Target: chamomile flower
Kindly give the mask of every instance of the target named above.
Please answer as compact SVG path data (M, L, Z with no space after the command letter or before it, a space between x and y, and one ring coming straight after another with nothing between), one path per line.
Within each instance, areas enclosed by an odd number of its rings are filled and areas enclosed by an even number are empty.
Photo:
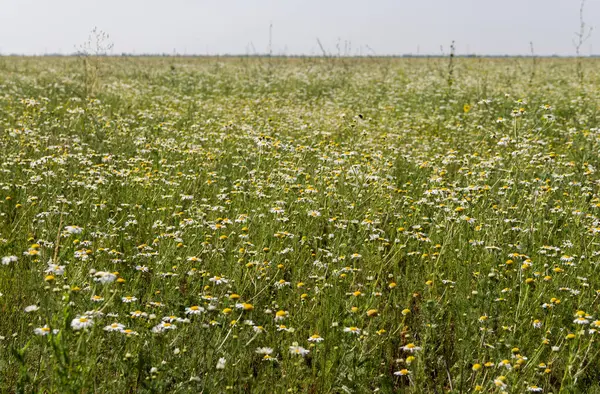
M304 357L311 351L300 346L294 345L293 345L289 347L290 354L294 355L298 355Z
M413 344L414 343L410 343L400 348L403 350L412 353L414 353L421 350L421 347L419 347Z
M274 320L277 321L281 321L288 317L289 313L286 311L280 310L276 312Z
M152 328L152 332L157 333L161 333L177 329L177 326L169 322L163 321L162 322Z
M273 353L273 349L268 347L258 347L260 348L256 348L255 352L256 354L265 355L269 355Z
M317 217L321 216L321 213L317 210L311 210L307 212L308 216L313 217Z
M83 232L83 228L82 228L78 226L66 226L64 229L65 232L69 234L80 234Z
M92 318L91 318L87 316L78 316L72 320L71 323L71 328L74 330L80 330L88 328L93 326L94 323Z
M314 334L308 338L309 343L310 342L313 342L318 343L324 341L324 338L317 334Z
M126 327L123 324L115 322L116 323L113 323L104 327L104 331L112 332L117 331L124 331L122 330Z
M51 328L47 325L42 326L44 327L35 328L34 331L35 335L41 336L45 336L51 333Z
M45 273L55 275L63 275L66 267L63 265L59 265L49 262L48 265L47 270L46 268Z
M12 263L17 262L18 260L17 256L11 255L12 256L8 256L2 257L1 261L2 265L8 265Z
M212 282L217 285L229 283L229 280L223 277L219 276L214 276L210 278L209 281Z
M117 278L117 277L114 273L102 271L99 271L94 273L94 281L102 284L106 284L114 282Z
M206 311L205 310L203 307L197 306L192 306L185 308L185 314L188 315L198 315Z

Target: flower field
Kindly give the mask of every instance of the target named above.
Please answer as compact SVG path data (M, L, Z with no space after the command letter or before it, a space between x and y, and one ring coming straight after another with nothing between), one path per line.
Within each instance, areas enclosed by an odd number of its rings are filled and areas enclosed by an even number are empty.
M447 393L600 392L600 60L545 58L358 58L150 58L2 57L0 65L0 392L101 393L244 393Z

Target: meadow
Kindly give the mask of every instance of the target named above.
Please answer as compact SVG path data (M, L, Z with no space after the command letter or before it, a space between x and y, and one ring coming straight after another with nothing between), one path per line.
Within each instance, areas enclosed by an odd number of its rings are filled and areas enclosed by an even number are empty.
M0 392L97 393L395 393L600 393L600 304L600 59L496 58L233 58L1 57L0 66Z

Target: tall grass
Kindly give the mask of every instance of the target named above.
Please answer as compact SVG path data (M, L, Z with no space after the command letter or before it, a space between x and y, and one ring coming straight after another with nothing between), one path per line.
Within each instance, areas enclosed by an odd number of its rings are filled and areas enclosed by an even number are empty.
M472 392L598 392L598 328L600 198L598 194L600 79L598 60L582 61L586 79L581 85L572 59L532 59L343 59L284 59L269 57L269 74L260 59L129 58L102 58L103 73L90 96L77 58L5 58L0 73L0 257L5 257L0 268L0 386L4 392L251 392L255 393Z

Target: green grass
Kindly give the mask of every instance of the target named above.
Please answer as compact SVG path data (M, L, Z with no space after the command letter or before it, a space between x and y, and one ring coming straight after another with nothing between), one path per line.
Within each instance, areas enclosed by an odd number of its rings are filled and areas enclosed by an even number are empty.
M530 59L454 59L452 83L448 84L448 59L280 59L94 58L98 81L86 82L81 61L75 58L0 58L0 257L7 256L0 268L0 392L105 393L151 392L356 393L526 392L538 385L546 392L599 392L600 204L600 62L583 60L584 84L578 81L575 59L538 59L535 70ZM82 315L94 325L78 330L71 326ZM165 317L178 328L154 333ZM114 322L136 332L105 331ZM290 353L291 345L310 351L305 356ZM98 278L113 272L113 283L99 283ZM270 360L256 350L271 347ZM47 326L49 335L37 335L35 330ZM57 272L46 272L50 265L65 266ZM192 305L204 312L186 315ZM308 341L316 333L323 341Z

